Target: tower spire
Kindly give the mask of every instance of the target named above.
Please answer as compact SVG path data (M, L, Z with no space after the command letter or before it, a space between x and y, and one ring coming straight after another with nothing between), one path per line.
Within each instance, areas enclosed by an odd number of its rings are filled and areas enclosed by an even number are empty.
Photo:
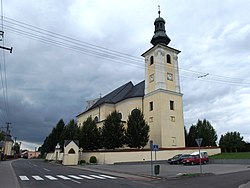
M160 43L167 45L168 45L171 40L167 35L166 33L165 26L165 20L161 17L160 16L161 11L160 10L160 5L158 5L158 11L159 17L155 19L154 26L155 24L155 28L154 35L151 40L151 44L155 45L154 46Z

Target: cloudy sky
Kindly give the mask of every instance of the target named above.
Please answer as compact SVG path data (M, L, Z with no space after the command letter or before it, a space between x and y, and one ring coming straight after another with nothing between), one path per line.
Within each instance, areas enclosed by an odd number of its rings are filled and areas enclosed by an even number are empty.
M161 15L166 21L167 34L171 39L170 46L182 51L179 56L180 77L183 96L185 125L187 129L199 119L208 119L216 130L219 137L229 131L237 131L241 133L245 141L250 141L250 19L249 9L250 1L246 0L211 0L207 1L193 0L186 1L156 0L66 0L62 1L54 0L35 1L31 0L3 0L3 16L4 46L13 48L12 54L5 50L5 55L1 52L0 118L1 127L5 126L6 120L11 122L11 134L23 143L22 147L33 148L41 144L61 117L66 123L84 110L86 100L97 98L106 94L110 91L129 81L135 84L144 79L144 60L140 55L151 47L150 41L153 35L154 29L153 21L157 18L158 5L161 5Z

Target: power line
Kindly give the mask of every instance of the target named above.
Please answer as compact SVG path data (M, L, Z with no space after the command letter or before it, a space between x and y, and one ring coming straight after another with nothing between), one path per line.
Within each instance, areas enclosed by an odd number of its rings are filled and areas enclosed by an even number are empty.
M12 32L25 37L32 38L36 40L68 49L80 53L98 57L121 63L127 64L131 66L137 66L135 67L145 68L143 58L133 56L113 50L112 50L95 45L78 40L70 37L53 32L15 20L10 18L4 17L4 21L11 25L4 25L5 29ZM206 75L207 73L190 70L182 68L178 69L182 72L181 77L195 79L199 78L200 81L210 81L222 83L234 84L238 84L248 86L250 85L250 83L245 82L245 79L228 77L218 75L210 74L206 76L206 79L203 78L202 75ZM160 67L160 71L167 66L172 67L168 65L164 65L164 67ZM179 68L174 68L175 69Z

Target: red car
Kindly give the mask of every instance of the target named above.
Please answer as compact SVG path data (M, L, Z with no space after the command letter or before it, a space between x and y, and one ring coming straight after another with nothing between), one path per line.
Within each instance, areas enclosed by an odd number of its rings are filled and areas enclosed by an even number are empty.
M190 157L182 160L182 163L185 165L191 164L192 165L196 164L200 164L200 160L201 160L201 164L205 164L209 161L208 157L204 157L200 158L199 155L190 155Z

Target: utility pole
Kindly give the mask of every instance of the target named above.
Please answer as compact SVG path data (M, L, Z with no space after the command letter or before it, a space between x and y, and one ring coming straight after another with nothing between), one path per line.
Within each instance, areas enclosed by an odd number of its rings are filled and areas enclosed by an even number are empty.
M1 49L8 50L10 51L11 54L13 50L13 47L9 48L4 46L0 46ZM4 36L4 31L0 31L0 35L2 38L0 40L3 40Z
M10 125L11 123L10 122L6 122L6 127L2 127L5 128L6 128L5 137L4 145L4 149L3 150L4 154L7 154L5 153L6 145L7 137L10 133Z

